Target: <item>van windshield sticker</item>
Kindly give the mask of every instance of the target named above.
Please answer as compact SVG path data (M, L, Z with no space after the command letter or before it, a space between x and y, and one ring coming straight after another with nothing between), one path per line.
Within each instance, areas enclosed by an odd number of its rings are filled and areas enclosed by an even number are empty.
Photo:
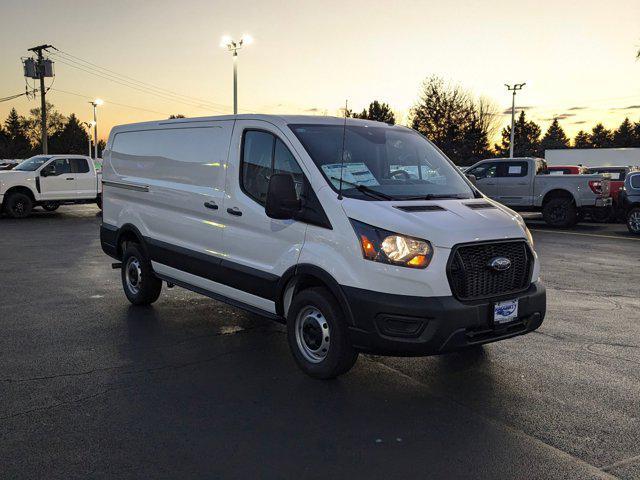
M377 186L379 183L364 162L358 163L344 163L324 164L321 168L328 178L330 178L335 187L339 189L340 185L341 170L342 168L342 179L346 182L368 186Z

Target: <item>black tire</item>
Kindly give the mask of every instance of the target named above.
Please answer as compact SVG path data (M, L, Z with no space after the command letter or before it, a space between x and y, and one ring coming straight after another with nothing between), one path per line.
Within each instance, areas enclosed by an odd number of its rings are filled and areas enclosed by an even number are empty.
M98 194L97 198L96 199L96 203L98 207L98 208L102 210L103 206L102 198L102 194Z
M347 324L343 312L336 300L326 288L314 287L302 291L294 297L287 316L287 334L289 346L295 360L300 369L310 376L319 379L331 379L343 374L350 370L357 360L358 353L352 346L349 338Z
M50 212L52 212L56 210L60 207L60 203L58 202L53 201L49 202L46 202L41 205L44 210Z
M129 241L125 246L122 262L121 275L124 292L130 302L134 305L149 305L156 301L161 293L162 285L162 281L156 277L153 271L149 260L144 253L142 248L137 244Z
M13 218L19 219L28 217L33 209L33 202L27 194L19 192L9 194L4 203L7 214Z
M544 204L542 214L543 214L543 218L548 225L555 227L569 227L573 226L577 223L578 219L577 209L572 199L567 197L556 197L550 199Z
M627 227L630 232L637 235L640 235L640 207L636 207L632 209L627 213L626 221Z

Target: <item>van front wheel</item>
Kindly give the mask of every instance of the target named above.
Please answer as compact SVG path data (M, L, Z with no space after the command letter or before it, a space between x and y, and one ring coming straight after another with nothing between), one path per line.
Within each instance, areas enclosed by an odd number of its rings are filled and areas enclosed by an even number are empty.
M289 346L297 364L305 373L315 378L324 379L334 378L347 372L357 360L358 352L354 350L349 340L348 331L344 315L338 303L328 290L324 288L309 288L301 292L294 297L287 316L287 333Z
M144 254L141 247L135 243L127 243L123 256L121 273L123 288L128 300L134 305L148 305L156 301L161 293L162 285L162 281L155 276L152 269L151 264Z

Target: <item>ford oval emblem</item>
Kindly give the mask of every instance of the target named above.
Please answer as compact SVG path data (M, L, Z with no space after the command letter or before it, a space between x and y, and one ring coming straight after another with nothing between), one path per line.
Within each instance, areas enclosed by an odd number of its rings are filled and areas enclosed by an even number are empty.
M494 257L488 262L488 267L496 271L500 272L508 270L511 266L511 260L505 257Z

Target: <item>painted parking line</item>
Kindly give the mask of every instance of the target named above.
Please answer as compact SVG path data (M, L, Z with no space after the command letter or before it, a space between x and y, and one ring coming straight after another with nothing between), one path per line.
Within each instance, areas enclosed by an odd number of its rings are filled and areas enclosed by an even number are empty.
M640 241L640 237L616 236L612 235L596 234L576 232L563 231L541 228L529 227L531 231L540 232L544 232L556 234L561 234L594 237L621 240Z

